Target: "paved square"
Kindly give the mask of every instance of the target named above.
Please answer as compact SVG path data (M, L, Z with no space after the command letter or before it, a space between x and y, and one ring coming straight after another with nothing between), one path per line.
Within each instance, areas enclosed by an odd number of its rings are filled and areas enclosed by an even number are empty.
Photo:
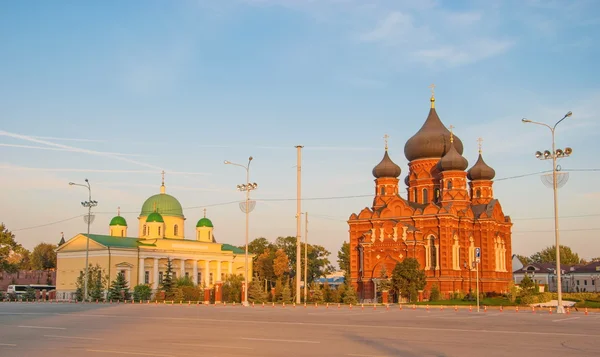
M262 306L251 307L231 306L128 304L36 304L0 303L0 357L46 356L200 356L364 356L486 356L600 356L600 314L578 312L567 315L550 314L546 311L505 311L491 310L479 313L461 309L457 312L450 308L425 310L373 307L323 307Z

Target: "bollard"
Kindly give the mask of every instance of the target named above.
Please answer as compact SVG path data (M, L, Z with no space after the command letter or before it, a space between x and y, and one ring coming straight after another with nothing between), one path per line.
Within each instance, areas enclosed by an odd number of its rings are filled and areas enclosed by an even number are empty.
M252 306L254 309L255 304L256 303L252 302Z
M454 310L456 313L458 310L458 309L457 305L455 305Z
M361 304L361 309L364 310L364 304Z
M487 306L484 306L484 313L487 312Z
M329 303L326 303L326 309L328 309L329 305Z
M341 307L341 305L339 302L338 304L338 309L342 308Z
M315 303L315 308L318 308L318 303Z
M500 305L500 312L503 312L503 305Z
M293 308L296 308L296 303L294 302L293 304Z
M402 310L403 309L402 304L399 304L399 310Z
M285 308L285 302L283 302L282 305L283 308Z
M349 309L352 309L352 304L350 303L349 305Z
M304 306L304 308L307 308L307 305L305 301Z
M413 303L413 308L411 309L415 310L416 309L416 305L414 304Z
M389 310L389 304L386 304L386 310Z
M373 304L373 309L376 310L376 304Z
M265 303L263 301L262 305L263 309L265 307Z
M586 306L585 311L585 315L588 315L588 310Z
M472 305L469 305L469 312L472 312Z
M519 306L516 306L515 312L518 313L519 311Z
M549 314L552 314L552 309L550 306L549 308L548 311L549 309Z
M427 303L426 307L426 311L429 312L429 306Z

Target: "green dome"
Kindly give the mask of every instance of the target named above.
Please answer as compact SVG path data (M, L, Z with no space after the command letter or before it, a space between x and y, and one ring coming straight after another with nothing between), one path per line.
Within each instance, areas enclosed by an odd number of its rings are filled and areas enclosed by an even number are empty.
M147 223L154 222L164 223L163 217L160 214L156 212L152 212L147 218L146 221Z
M197 227L213 227L213 223L207 218L201 218L198 222L196 226Z
M182 207L180 203L176 198L172 196L167 194L161 193L162 194L157 194L150 197L143 204L140 216L148 216L155 211L165 216L172 216L184 218L183 211Z
M110 222L109 226L127 226L127 223L124 217L119 216L115 216Z

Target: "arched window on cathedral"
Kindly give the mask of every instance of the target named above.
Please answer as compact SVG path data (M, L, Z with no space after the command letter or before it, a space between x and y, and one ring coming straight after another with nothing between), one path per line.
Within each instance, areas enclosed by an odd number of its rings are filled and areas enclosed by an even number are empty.
M417 191L416 187L413 191L413 198L414 202L418 202Z
M178 236L178 225L174 225L174 236Z
M482 190L478 189L476 191L476 196L477 198L481 198L481 191Z
M440 189L436 187L434 190L434 202L436 202L436 204L439 200L440 193Z
M147 227L145 224L143 227L143 236L146 236L148 232L147 231Z
M449 190L453 188L452 182L453 181L449 180L447 182L447 189Z
M431 236L430 239L430 249L431 259L430 257L431 264L431 268L432 270L436 270L437 266L437 248L435 244L435 237Z
M385 186L381 186L380 189L380 195L383 196L385 195Z
M121 237L124 237L124 231L122 228L121 233Z
M428 198L428 191L427 189L423 189L423 203L425 204L429 203Z
M158 230L158 236L162 235L161 234L161 228L159 225Z

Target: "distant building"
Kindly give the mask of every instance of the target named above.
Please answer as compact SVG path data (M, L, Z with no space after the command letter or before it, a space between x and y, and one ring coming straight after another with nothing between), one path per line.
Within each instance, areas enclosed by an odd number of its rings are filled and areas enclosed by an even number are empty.
M345 283L344 271L336 271L335 273L329 274L324 277L319 278L314 281L318 284L324 285L326 283L331 287L332 287L336 288Z
M600 262L593 262L583 265L561 265L561 284L563 292L596 292L600 291L598 286L600 283ZM550 292L557 292L556 271L556 263L530 263L513 272L513 276L515 284L519 284L525 276L529 276L530 279L540 285L547 285Z

